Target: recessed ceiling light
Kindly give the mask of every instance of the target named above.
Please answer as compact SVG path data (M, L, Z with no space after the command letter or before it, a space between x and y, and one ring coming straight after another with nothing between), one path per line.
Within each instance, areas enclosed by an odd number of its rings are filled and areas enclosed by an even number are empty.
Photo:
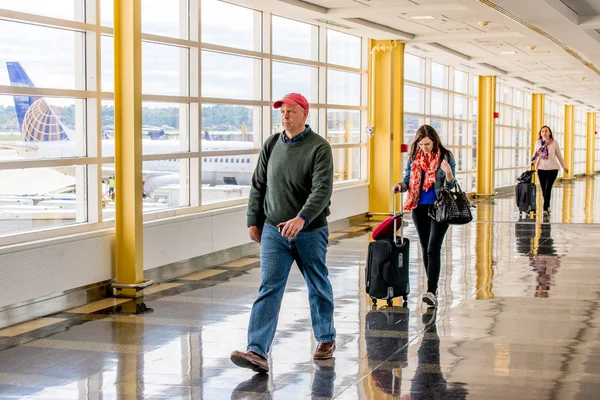
M433 16L412 16L409 18L417 20L431 20L436 18Z
M515 51L502 51L504 52L500 52L500 54L505 55L510 55L517 54L517 52Z

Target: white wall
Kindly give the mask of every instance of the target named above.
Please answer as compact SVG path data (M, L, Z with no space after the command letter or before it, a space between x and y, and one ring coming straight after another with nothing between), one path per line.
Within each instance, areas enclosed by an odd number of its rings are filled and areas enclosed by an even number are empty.
M0 248L0 308L34 299L57 294L72 289L111 279L114 275L113 271L114 247L114 230L101 231ZM226 209L144 223L144 270L151 269L167 264L182 261L232 247L249 243L246 224L246 205ZM330 222L368 212L368 184L359 186L336 189L332 198Z

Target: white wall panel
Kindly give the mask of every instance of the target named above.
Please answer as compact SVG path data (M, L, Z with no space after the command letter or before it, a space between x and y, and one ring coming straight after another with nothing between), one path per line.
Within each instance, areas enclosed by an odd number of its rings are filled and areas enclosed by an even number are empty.
M331 222L357 215L363 214L369 212L369 188L367 184L363 184L365 185L342 188L335 191L332 197L330 210L331 214L328 219Z
M0 307L11 305L59 293L75 288L111 279L114 275L111 265L114 258L112 251L114 245L113 236L109 231L100 233L86 234L52 240L20 246L11 246L11 249L2 249L0 253Z

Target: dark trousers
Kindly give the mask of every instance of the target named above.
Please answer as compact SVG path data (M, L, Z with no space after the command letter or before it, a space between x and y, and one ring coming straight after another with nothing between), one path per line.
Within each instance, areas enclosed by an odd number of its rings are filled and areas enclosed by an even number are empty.
M422 250L422 254L424 265L428 280L428 287L427 291L436 294L441 268L441 248L444 238L449 226L447 223L439 223L428 216L428 211L429 205L418 205L412 212L412 216L419 238Z
M558 170L539 170L537 171L542 191L543 199L543 211L547 211L550 207L551 193L553 185L556 179L558 174Z

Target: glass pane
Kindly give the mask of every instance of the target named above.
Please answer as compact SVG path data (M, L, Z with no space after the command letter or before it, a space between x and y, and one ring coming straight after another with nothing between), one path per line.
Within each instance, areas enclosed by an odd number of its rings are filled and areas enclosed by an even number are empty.
M250 9L215 0L202 0L201 24L202 28L202 42L243 49L257 51L261 51L261 13Z
M441 116L448 117L448 94L432 90L431 93L431 115L436 116Z
M0 221L0 237L23 232L63 226L87 222L86 208L86 166L78 166L71 165L53 168L41 168L0 170L0 213L2 217Z
M189 36L188 24L189 8L187 0L143 0L142 15L142 32L158 35L187 39Z
M15 95L17 96L0 96L0 140L6 145L11 145L12 149L0 149L0 161L23 159L50 159L68 157L81 157L86 156L85 141L86 126L85 121L85 100L81 99L51 98Z
M114 41L113 36L101 35L101 90L107 92L114 92Z
M202 149L211 151L215 150L251 148L260 148L262 142L260 133L261 107L214 104L202 104Z
M327 111L327 138L330 143L360 143L360 111L356 110L330 110Z
M442 88L448 88L448 75L447 66L433 62L432 61L431 72L431 85Z
M468 117L467 112L468 114L468 98L456 95L454 97L454 118L461 119L467 119Z
M309 103L318 103L318 68L295 64L278 62L273 62L273 85L272 90L273 94L272 99L275 101L282 98L285 94L293 92L300 93L307 99Z
M61 29L49 28L0 20L0 55L2 62L0 62L0 85L65 89L85 89L85 83L83 71L83 63L76 63L77 56L83 58L83 49L84 37L82 33ZM9 79L9 72L13 78Z
M327 88L327 104L333 104L359 106L360 104L361 86L361 75L356 73L344 72L331 69L328 69Z
M83 7L81 6L82 0L53 0L51 4L46 0L30 0L24 1L4 0L0 0L0 9L4 9L21 12L29 13L49 17L65 19L79 21L83 21Z
M186 104L162 103L143 102L142 107L142 120L143 154L158 154L184 152L189 151L189 136L188 132L189 120L189 106ZM178 170L178 165L174 167Z
M185 96L189 95L188 71L187 73L188 59L188 49L180 47L143 42L142 45L142 89L144 94L176 95Z
M332 150L334 162L334 182L338 182L352 180L356 180L360 179L361 157L361 148L354 147L352 148L336 148Z
M273 54L316 61L318 58L318 27L316 26L277 16L272 16L272 44Z
M442 143L442 144L446 145L451 142L448 133L448 121L436 119L431 119L431 126L435 129L439 136Z
M468 93L468 74L459 70L454 69L454 88L455 92Z
M229 55L207 51L202 51L202 97L225 98L247 100L261 100L261 60L247 57Z
M361 68L361 38L356 36L351 35L328 29L327 34L328 50L327 61L330 64L337 64L357 68Z
M202 158L202 204L208 204L245 198L249 196L251 180L258 158L259 154L249 154L245 155L226 155Z
M406 116L405 114L404 121L404 144L412 144L414 140L415 135L419 127L424 124L424 118L422 118L411 116Z
M424 83L425 80L424 71L425 60L422 58L409 53L405 53L405 79L417 82Z
M425 89L410 85L405 84L404 91L404 108L405 112L408 112L420 114L424 114L425 110Z
M518 107L522 108L523 106L523 92L519 90L515 89L514 92L514 100L513 104Z

